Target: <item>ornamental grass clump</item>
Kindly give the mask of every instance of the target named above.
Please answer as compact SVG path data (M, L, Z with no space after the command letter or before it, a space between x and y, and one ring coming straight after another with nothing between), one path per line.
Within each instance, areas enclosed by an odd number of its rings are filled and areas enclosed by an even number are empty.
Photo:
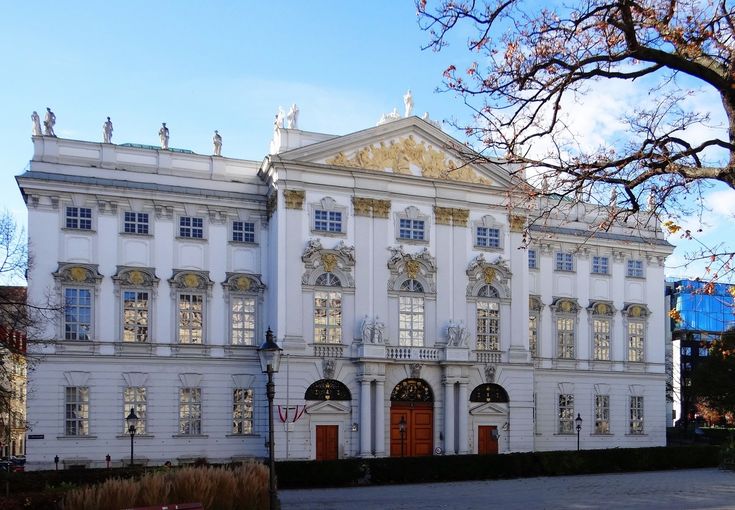
M181 503L201 503L206 510L253 510L267 507L269 471L262 463L248 462L233 468L209 467L190 467L164 472L149 473L137 480L111 479L101 484L73 490L66 494L63 503L64 510L97 510L120 509Z

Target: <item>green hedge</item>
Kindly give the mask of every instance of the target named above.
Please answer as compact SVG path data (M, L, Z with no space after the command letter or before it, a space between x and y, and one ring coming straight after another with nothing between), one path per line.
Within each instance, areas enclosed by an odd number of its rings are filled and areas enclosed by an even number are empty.
M374 484L416 483L567 475L710 467L716 467L719 462L719 448L711 446L687 446L648 448L516 453L500 455L467 455L400 458L347 459L334 461L300 461L278 462L276 466L279 488L335 487Z

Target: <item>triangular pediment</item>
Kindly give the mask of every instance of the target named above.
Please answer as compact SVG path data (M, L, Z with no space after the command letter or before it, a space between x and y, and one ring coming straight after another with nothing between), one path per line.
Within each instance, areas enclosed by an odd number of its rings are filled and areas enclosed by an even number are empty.
M337 401L324 401L316 403L307 406L306 411L307 414L347 414L351 411L349 407Z
M505 416L508 412L508 408L507 404L495 403L483 403L485 404L480 404L475 407L470 409L470 414L474 416L481 415L487 416L490 415L498 416L499 415Z
M320 142L282 153L278 157L287 161L313 163L335 167L335 171L346 168L418 177L435 180L460 182L495 187L509 187L511 177L506 169L497 164L472 155L466 146L431 124L417 117L409 117L368 129Z

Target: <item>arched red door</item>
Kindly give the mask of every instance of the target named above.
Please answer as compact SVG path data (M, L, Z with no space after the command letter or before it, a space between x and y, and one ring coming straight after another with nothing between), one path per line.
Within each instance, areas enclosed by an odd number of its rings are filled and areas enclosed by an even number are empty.
M390 430L390 456L427 456L433 454L433 394L430 387L425 381L418 379L405 379L394 388L391 397Z

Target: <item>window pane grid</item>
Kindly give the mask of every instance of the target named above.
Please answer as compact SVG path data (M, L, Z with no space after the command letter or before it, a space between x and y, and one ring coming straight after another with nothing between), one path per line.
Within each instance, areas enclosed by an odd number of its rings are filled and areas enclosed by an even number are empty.
M179 235L180 237L195 238L203 238L203 218L195 217L187 217L185 216L180 218L180 226Z
M91 329L92 306L91 297L91 290L82 288L66 288L64 291L65 302L64 313L64 327L66 340L90 340L89 336Z
M180 388L179 393L179 433L186 435L201 435L201 388Z
M642 278L643 276L643 260L627 260L627 276L631 277L635 277Z
M574 330L574 318L559 317L557 320L558 357L565 359L573 359L575 355Z
M74 436L85 436L89 434L89 391L87 387L65 387L65 435Z
M476 310L477 316L477 350L499 350L499 307L497 302L482 301L478 301Z
M233 390L233 397L232 434L253 434L253 389L237 388Z
M314 343L324 343L339 344L342 340L341 322L342 318L341 307L341 292L331 292L317 291L314 295Z
M476 245L482 247L487 247L498 248L500 245L500 230L496 228L481 227L477 227L476 236Z
M558 434L574 434L574 396L571 394L559 394L558 417Z
M66 228L74 229L91 230L92 226L91 218L92 218L91 208L73 207L66 207Z
M599 274L608 274L608 257L594 256L592 262L592 273Z
M250 298L235 296L231 298L231 343L234 345L254 345L255 341L255 298Z
M610 418L609 395L595 395L595 425L594 434L609 434L610 432L609 422Z
M399 219L399 238L413 240L424 240L424 220L403 219Z
M424 298L411 296L399 296L399 345L404 346L424 346Z
M593 340L594 344L593 353L593 358L596 360L610 360L610 321L606 319L593 319Z
M574 258L572 253L566 252L556 252L556 271L574 271Z
M528 265L529 269L536 269L537 267L537 254L536 250L530 249L528 251Z
M342 213L339 211L335 211L315 210L314 225L315 230L327 232L342 232Z
M148 292L142 291L124 291L123 296L123 342L148 342L148 329L149 299Z
M643 434L644 432L643 396L630 396L630 410L629 433L632 434Z
M535 315L529 315L529 348L532 356L538 356L538 317Z
M628 327L628 361L635 362L640 362L644 361L644 324L641 322L629 322Z
M123 398L124 402L123 409L123 433L128 434L128 425L126 420L131 408L135 409L135 413L138 417L138 421L136 427L136 434L146 434L146 418L147 402L146 387L125 387L123 393Z
M149 215L146 213L124 212L124 233L145 234L149 234Z
M255 224L251 222L234 221L232 231L232 241L236 242L240 242L255 243Z
M195 294L180 294L179 299L178 322L179 338L179 342L183 344L201 344L203 336L203 296Z

